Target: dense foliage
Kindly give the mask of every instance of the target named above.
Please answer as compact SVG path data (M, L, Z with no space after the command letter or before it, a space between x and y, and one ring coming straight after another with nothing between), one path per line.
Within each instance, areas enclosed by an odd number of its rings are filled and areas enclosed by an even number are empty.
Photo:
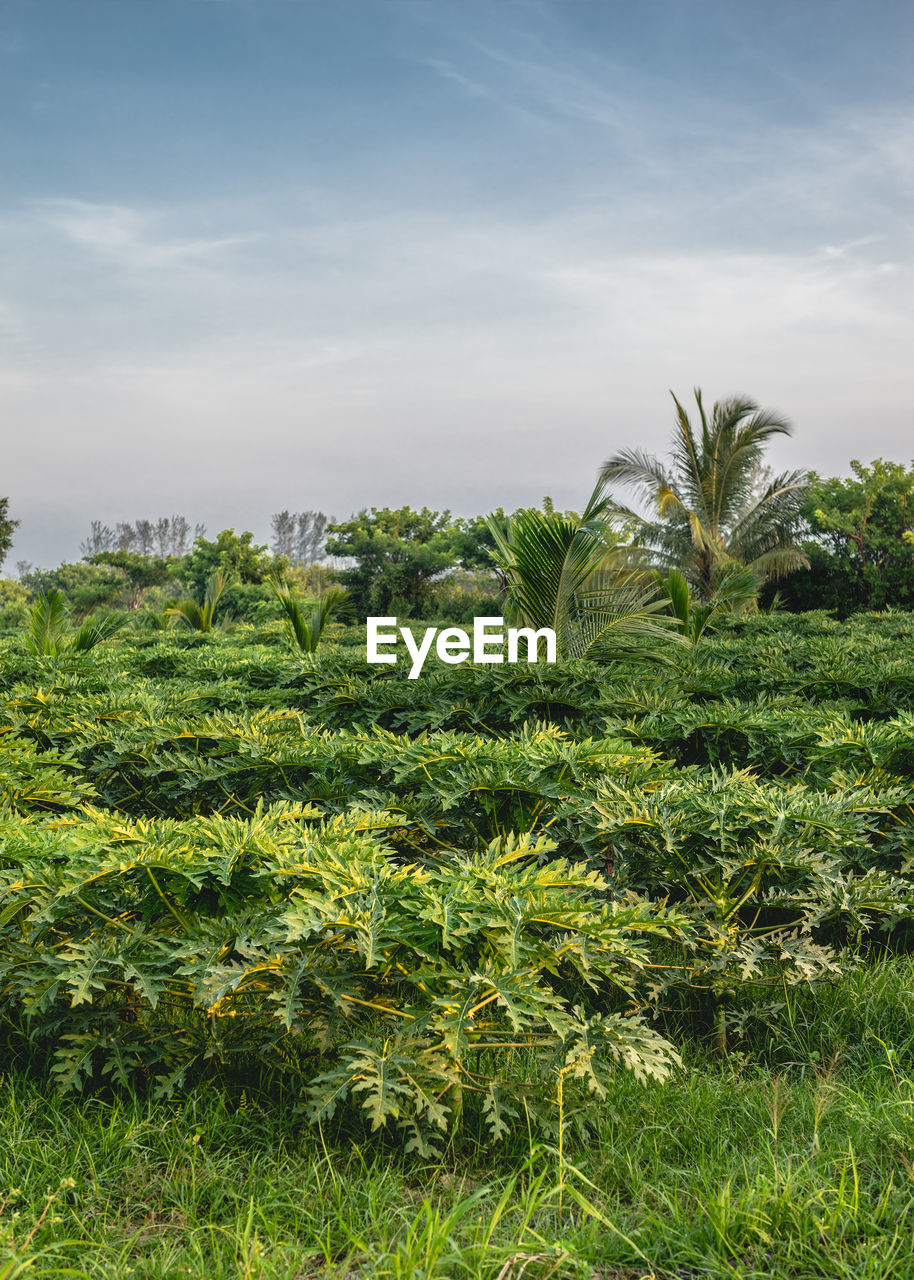
M677 427L669 463L632 449L618 453L604 466L605 481L633 487L652 509L647 519L599 489L607 558L589 585L593 616L639 609L665 598L682 634L695 641L716 614L773 605L796 611L825 609L844 619L859 610L914 609L914 467L893 462L851 463L850 478L791 472L773 478L764 465L764 448L771 436L788 432L787 423L744 398L717 403L708 415L697 392L698 420L694 424L677 400ZM268 579L285 570L304 598L315 603L337 581L347 589L341 613L353 622L370 614L395 614L464 624L479 616L511 611L519 593L542 597L542 586L572 549L560 531L578 531L577 545L594 533L594 498L583 513L555 511L547 498L540 507L461 518L423 508L371 509L337 523L314 511L273 515L273 554L249 532L224 531L208 540L199 524L191 550L186 549L191 527L183 517L118 525L115 531L95 520L83 562L39 570L20 562L20 584L0 579L0 632L20 625L26 604L53 589L77 617L97 609L147 610L160 617L179 597L201 600L214 572L234 581L223 602L223 617L250 622L262 621L273 603ZM617 574L622 563L658 573L654 595L629 591ZM575 625L566 603L577 594L563 579L563 600L551 589L552 613ZM0 511L0 551L16 526ZM538 607L516 609L517 616L550 613ZM564 646L567 653L582 652L588 641ZM320 563L328 553L338 559L333 567ZM608 517L619 517L612 532Z
M236 579L241 584L259 585L266 582L271 573L284 566L283 558L271 556L267 546L255 544L250 530L238 535L232 528L220 532L213 541L202 536L195 539L192 549L184 559L181 568L181 577L195 595L202 596L213 574L220 573L226 578Z
M34 654L17 638L0 649L5 695L0 711L0 1013L7 1047L46 1056L61 1086L93 1087L109 1078L169 1091L215 1071L227 1079L265 1070L297 1081L302 1113L318 1119L352 1107L374 1125L400 1124L411 1146L424 1151L460 1120L501 1136L516 1124L553 1125L558 1095L571 1107L575 1089L605 1093L613 1070L663 1077L676 1065L685 1037L704 1036L723 1051L760 1021L776 1027L798 990L826 982L870 946L905 943L914 895L914 664L910 618L886 613L839 626L821 615L730 620L718 636L676 649L676 662L428 668L418 680L364 663L364 633L330 624L331 643L317 655L292 650L281 629L123 636L88 653Z
M449 513L404 507L396 510L388 508L365 510L347 521L329 525L326 547L329 554L344 558L348 564L336 575L347 591L355 616L384 615L420 616L430 602L433 580L455 564L454 526Z
M128 575L121 566L108 563L106 559L92 562L63 563L52 569L30 569L19 577L22 585L33 599L53 591L59 592L71 610L81 616L94 610L121 606L134 591Z
M802 547L810 562L808 571L794 573L778 584L787 607L802 610L828 608L843 618L860 609L914 608L914 468L879 459L867 466L855 460L851 464L853 475L847 478L813 476L800 511L808 531Z

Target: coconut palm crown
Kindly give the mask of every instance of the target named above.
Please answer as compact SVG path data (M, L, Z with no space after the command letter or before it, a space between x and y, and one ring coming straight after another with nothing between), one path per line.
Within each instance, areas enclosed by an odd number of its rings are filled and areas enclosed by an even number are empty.
M699 422L695 426L674 394L677 416L669 465L640 449L624 449L606 461L600 476L605 482L629 484L654 510L650 519L616 503L615 511L634 522L638 539L655 563L666 569L680 567L701 598L711 599L723 571L742 564L752 571L758 583L808 565L806 557L794 543L800 522L799 507L808 482L805 471L788 472L769 478L763 469L764 447L773 436L793 433L789 422L745 397L735 397L715 403L708 418L699 388L694 390Z
M486 522L495 542L491 556L507 582L503 610L509 623L537 629L547 627L555 630L559 657L609 660L621 657L662 658L666 646L678 639L665 612L665 604L651 575L626 568L617 551L604 483L599 481L582 514L556 512L548 501L544 509L521 509L508 519L489 515Z

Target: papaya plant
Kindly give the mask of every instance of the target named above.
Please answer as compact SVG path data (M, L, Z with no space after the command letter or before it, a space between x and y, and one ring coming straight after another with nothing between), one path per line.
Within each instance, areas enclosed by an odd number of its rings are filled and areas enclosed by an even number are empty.
M872 820L906 795L902 790L875 792L861 784L846 792L830 793L800 784L785 786L762 782L746 770L694 770L635 793L608 779L598 788L595 803L604 832L613 840L615 878L621 887L675 906L690 919L695 930L684 945L688 963L672 967L658 982L658 992L684 986L692 1003L704 992L713 1015L716 1043L726 1049L728 1018L744 993L767 989L776 995L791 986L813 984L839 971L846 962L829 942L827 926L840 922L844 936L862 932L877 915L902 916L914 911L913 887L882 870L855 876L844 851L866 843Z
M299 1079L306 1116L321 1122L345 1105L365 1112L373 1130L396 1124L411 1148L426 1154L472 1110L497 1140L519 1125L550 1124L552 1083L560 1070L586 1090L605 1097L616 1069L663 1080L680 1062L674 1047L629 1008L644 982L651 939L679 932L678 917L635 898L612 898L598 874L551 859L548 840L508 837L472 854L454 850L447 859L413 866L394 857L382 837L401 820L394 814L355 812L323 822L311 806L276 806L245 820L219 818L132 823L88 809L82 824L0 819L0 1015L52 1053L58 1086L78 1089L108 1076L127 1085L148 1078L165 1094L201 1072L255 1066Z

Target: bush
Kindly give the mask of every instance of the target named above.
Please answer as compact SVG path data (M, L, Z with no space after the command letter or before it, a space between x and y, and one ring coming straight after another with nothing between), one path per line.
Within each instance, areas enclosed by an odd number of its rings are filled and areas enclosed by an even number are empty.
M503 596L496 578L492 573L456 570L433 583L429 611L430 617L437 621L459 624L470 624L476 616L501 616Z
M29 595L25 587L21 582L7 578L0 578L0 631L16 631L26 624L29 612Z
M60 592L68 608L78 616L106 607L123 606L128 603L130 588L126 574L118 568L108 565L79 562L63 564L52 570L35 569L22 576L21 582L28 592L30 600L52 591Z

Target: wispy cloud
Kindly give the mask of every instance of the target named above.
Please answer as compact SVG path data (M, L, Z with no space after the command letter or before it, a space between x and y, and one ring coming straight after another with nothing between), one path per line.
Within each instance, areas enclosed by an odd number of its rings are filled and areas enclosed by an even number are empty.
M825 244L821 247L820 252L823 257L829 259L837 259L846 257L856 249L878 243L884 238L880 236L872 235L850 240L838 245Z
M914 233L914 120L893 100L864 108L816 85L813 76L785 70L780 78L792 98L768 102L751 90L733 94L723 103L720 83L674 83L645 64L625 65L597 49L555 50L490 23L484 37L455 38L447 62L428 60L428 66L471 98L491 103L503 115L522 111L558 134L550 144L549 169L567 204L602 203L625 233L637 241L651 234L658 249L686 243L738 247L752 237L760 250L783 244L874 244L881 237ZM765 70L769 62L741 37L747 71ZM599 162L582 167L584 155Z
M612 139L615 149L645 166L654 165L644 114L648 94L635 93L631 77L604 63L599 76L579 64L554 58L549 62L521 56L485 42L471 41L466 43L463 64L455 53L450 60L428 59L424 65L474 99L487 101L509 116L536 125L539 130L554 133L559 126L588 124ZM637 88L643 92L647 87L640 77Z
M255 238L249 234L197 238L167 237L158 230L160 219L156 214L126 206L94 203L76 199L50 198L37 201L33 207L35 214L49 226L59 231L76 246L89 250L100 258L131 271L144 272L203 263Z

